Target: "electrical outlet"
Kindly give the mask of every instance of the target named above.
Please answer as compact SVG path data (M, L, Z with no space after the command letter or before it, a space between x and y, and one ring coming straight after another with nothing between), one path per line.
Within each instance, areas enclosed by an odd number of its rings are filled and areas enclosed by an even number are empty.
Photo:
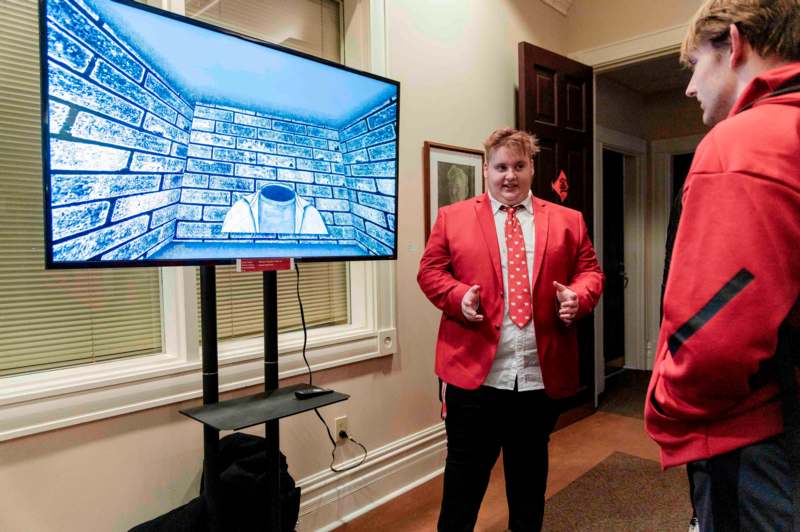
M347 416L342 416L335 418L335 434L337 440L341 440L345 439L340 436L341 432L349 433L348 428L348 421Z

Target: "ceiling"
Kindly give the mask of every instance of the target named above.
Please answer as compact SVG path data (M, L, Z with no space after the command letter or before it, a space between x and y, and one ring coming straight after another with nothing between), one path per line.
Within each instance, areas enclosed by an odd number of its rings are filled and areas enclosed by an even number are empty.
M691 74L689 70L681 66L678 61L678 53L669 55L622 67L598 75L639 93L646 95L678 89L685 89L689 81Z
M188 99L197 102L223 104L339 128L353 119L396 96L397 92L395 85L367 76L355 75L342 69L214 31L208 30L123 4L104 0L83 0L92 5L108 25L149 64L158 66L159 73Z

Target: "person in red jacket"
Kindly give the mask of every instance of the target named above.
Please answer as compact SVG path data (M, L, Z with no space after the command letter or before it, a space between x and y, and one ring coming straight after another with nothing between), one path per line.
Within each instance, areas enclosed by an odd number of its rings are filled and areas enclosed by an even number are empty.
M645 428L660 447L663 468L687 464L693 503L701 532L792 530L792 483L798 481L790 467L790 457L796 450L786 442L783 412L778 362L789 356L786 339L800 324L800 108L800 0L707 0L692 19L680 57L694 71L685 93L701 103L704 124L714 127L698 146L683 189L682 205L663 302L663 318L645 408ZM788 391L784 396L793 399L797 391ZM796 386L789 375L789 388Z
M603 277L581 213L532 196L533 156L538 151L535 136L512 129L499 129L484 142L486 161L483 169L488 192L440 209L422 258L417 279L425 295L442 313L436 349L436 372L442 382L448 444L442 504L438 524L439 531L472 531L494 465L502 448L510 529L516 531L541 529L548 465L547 445L558 416L553 400L576 394L578 387L578 352L574 321L590 313L602 293Z

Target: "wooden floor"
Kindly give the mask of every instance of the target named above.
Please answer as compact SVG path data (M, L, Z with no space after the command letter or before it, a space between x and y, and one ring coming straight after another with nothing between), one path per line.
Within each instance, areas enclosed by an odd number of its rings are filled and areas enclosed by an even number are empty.
M653 460L658 460L658 447L645 435L641 419L599 411L556 432L551 436L550 451L550 470L547 493L548 498L591 469L615 451ZM371 532L375 531L410 532L435 530L441 497L442 476L428 482L337 529L341 532ZM502 474L502 464L499 460L493 471L491 480L479 514L476 530L483 532L506 531L507 511Z

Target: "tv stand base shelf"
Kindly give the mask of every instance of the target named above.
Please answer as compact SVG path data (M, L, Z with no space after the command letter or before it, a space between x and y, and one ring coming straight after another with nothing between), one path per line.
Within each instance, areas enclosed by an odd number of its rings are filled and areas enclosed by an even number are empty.
M179 411L183 414L217 430L239 430L272 420L279 419L331 404L347 400L350 396L335 391L322 395L301 400L296 397L294 391L312 387L307 384L296 384L270 391L187 409Z

